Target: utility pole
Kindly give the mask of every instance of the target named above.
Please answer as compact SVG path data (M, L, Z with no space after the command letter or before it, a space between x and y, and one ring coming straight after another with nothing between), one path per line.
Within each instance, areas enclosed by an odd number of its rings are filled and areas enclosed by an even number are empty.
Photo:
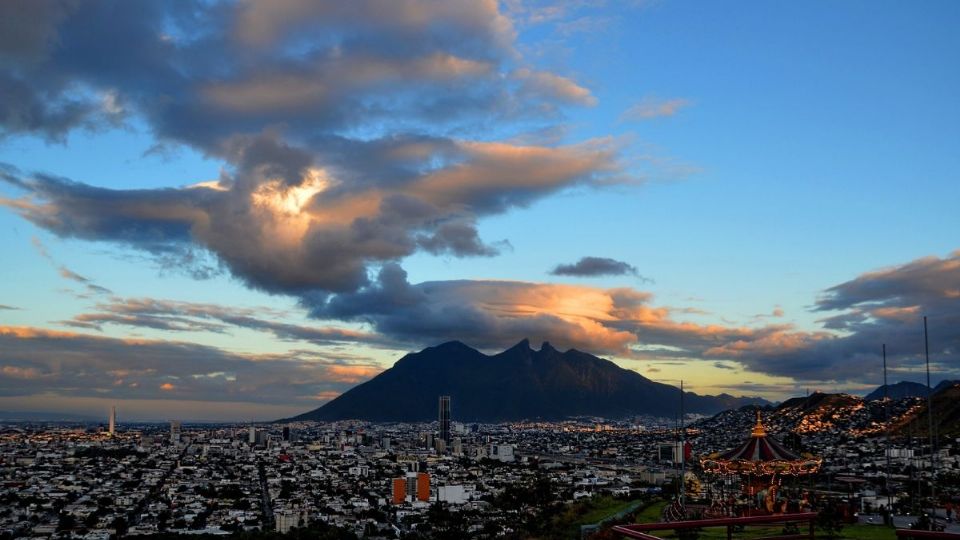
M680 426L681 430L680 439L680 460L681 464L680 485L680 498L681 506L685 507L685 474L686 432L685 423L684 400L684 384L682 379L680 382Z
M928 432L930 448L931 482L931 506L932 508L930 526L930 530L934 530L934 524L936 517L936 451L934 435L932 392L930 377L930 367L927 322L927 317L923 316L924 330L924 338L926 369L926 379L928 391L927 402L928 400Z
M891 495L889 483L890 469L890 427L889 398L889 391L887 375L887 369L886 348L885 344L882 345L883 367L884 401L885 421L886 464L885 485L887 492L887 509L892 517Z

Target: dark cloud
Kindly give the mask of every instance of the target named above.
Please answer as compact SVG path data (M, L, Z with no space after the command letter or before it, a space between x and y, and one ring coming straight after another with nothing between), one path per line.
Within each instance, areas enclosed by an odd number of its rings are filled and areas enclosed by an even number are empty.
M0 370L0 396L24 396L39 393L49 393L62 396L122 399L164 399L289 404L300 401L305 409L377 374L382 368L369 362L335 361L305 353L276 355L240 355L212 347L174 341L150 340L126 340L18 327L0 327L0 350L3 354Z
M100 330L104 324L148 328L169 331L229 333L236 329L246 329L269 333L282 340L299 341L321 346L348 343L358 343L377 346L394 345L380 336L361 331L343 328L294 325L276 320L284 318L285 314L265 308L248 308L145 298L120 299L116 297L109 302L96 304L94 311L80 314L62 323L71 326Z
M367 284L370 269L421 251L461 257L497 255L498 248L479 237L477 221L572 187L604 185L618 175L617 148L611 140L556 147L472 141L450 136L490 122L509 127L512 118L592 99L589 92L569 79L520 64L510 20L500 13L497 2L453 1L439 5L421 0L340 2L284 0L285 9L268 2L223 3L96 0L91 2L13 2L0 5L0 19L23 18L22 40L0 42L10 65L11 98L0 107L0 124L6 133L35 133L57 138L73 127L115 125L126 117L145 121L156 137L155 148L188 144L227 163L218 181L188 188L112 190L39 173L28 177L4 166L2 179L27 193L24 198L0 200L37 225L60 236L118 243L150 253L159 266L205 279L226 270L252 286L270 292L299 295L354 291Z
M14 179L12 184L27 191L26 197L0 200L32 222L60 236L119 243L146 251L172 267L192 257L199 250L216 256L218 265L192 266L202 275L221 266L253 286L267 291L299 295L314 289L331 292L350 292L366 284L369 266L399 259L420 250L458 256L490 256L498 253L495 247L484 243L477 232L477 218L507 211L571 186L592 185L602 180L616 155L605 145L588 144L558 148L514 146L449 140L445 151L455 155L457 160L422 172L396 186L349 186L313 163L312 158L270 135L234 140L233 158L239 165L234 174L226 174L215 183L182 188L113 191L46 175ZM405 160L431 161L432 143L425 149L391 146Z
M514 47L514 27L494 1L453 0L439 4L425 0L336 2L283 0L283 6L267 0L234 3L95 0L87 2L14 0L0 5L0 54L8 66L0 80L5 99L0 107L0 123L7 133L35 133L58 139L74 127L92 127L135 114L145 119L161 141L180 141L222 156L228 139L239 134L257 134L267 127L281 126L290 137L302 140L321 134L341 135L362 125L386 135L411 128L446 129L528 116L534 111L556 111L555 103L587 103L594 98L571 79L523 65ZM510 73L529 73L517 78Z
M712 355L737 359L753 370L805 380L874 382L881 378L881 346L886 343L889 364L906 370L922 368L924 359L923 316L928 316L931 359L934 370L952 377L960 374L956 367L960 354L960 251L943 258L927 257L887 269L863 274L854 279L827 289L815 305L815 310L832 314L822 320L824 327L835 332L806 333L785 331L772 333L752 342L731 342L706 352Z
M583 257L575 263L557 265L550 273L554 275L582 277L629 275L641 277L635 267L625 262L609 258L597 257Z
M13 306L6 305L0 304L0 310L20 310L20 308Z

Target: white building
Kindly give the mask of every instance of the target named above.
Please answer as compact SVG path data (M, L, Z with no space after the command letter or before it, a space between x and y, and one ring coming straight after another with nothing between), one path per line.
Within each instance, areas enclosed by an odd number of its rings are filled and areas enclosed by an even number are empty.
M464 485L448 485L446 486L439 486L437 492L437 497L439 501L445 502L451 504L462 504L468 502L469 498Z

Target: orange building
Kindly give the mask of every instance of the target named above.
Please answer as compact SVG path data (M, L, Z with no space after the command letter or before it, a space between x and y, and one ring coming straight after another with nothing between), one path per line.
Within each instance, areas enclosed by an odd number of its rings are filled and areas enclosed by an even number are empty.
M402 477L393 479L392 500L393 504L401 504L405 502L406 494L406 480Z
M430 493L430 477L428 473L422 472L417 475L417 499L420 501L429 501Z

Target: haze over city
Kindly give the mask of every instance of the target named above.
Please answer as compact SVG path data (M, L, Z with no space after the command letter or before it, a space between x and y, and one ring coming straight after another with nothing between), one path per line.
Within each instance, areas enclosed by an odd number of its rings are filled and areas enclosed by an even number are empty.
M925 382L923 316L928 317L932 383L960 378L960 74L960 3L948 2L737 3L655 1L352 1L252 0L239 2L1 2L0 15L0 411L62 412L101 418L115 405L122 420L273 420L312 410L392 366L402 355L455 339L492 354L524 340L599 355L650 379L708 395L759 396L775 402L817 390L865 395L882 383L881 345L886 344L891 379Z

